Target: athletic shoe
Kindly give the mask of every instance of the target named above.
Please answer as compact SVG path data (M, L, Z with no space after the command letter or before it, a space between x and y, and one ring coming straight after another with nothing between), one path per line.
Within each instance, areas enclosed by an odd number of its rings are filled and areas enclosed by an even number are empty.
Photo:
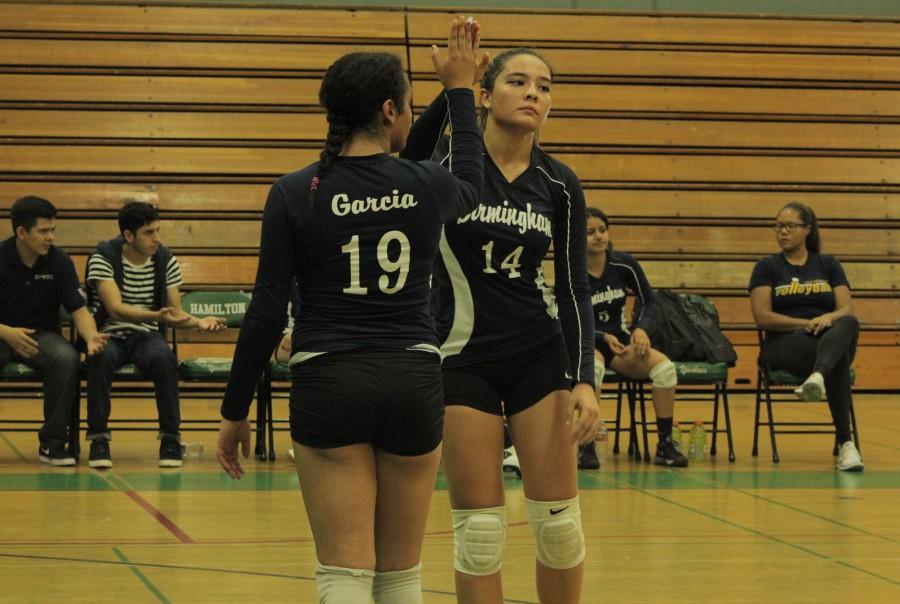
M291 447L287 450L287 454L293 462L294 460L295 462L295 455L294 451L292 447Z
M159 452L159 467L181 467L183 464L183 452L181 444L177 438L169 437L162 437Z
M502 470L505 472L514 472L520 479L522 476L519 460L513 446L503 450Z
M38 457L41 462L54 466L64 467L65 466L74 466L76 462L75 458L66 451L64 445L53 445L47 446L41 445L39 448L39 453Z
M112 468L109 441L106 439L97 439L91 441L88 466L94 468Z
M598 458L595 445L592 441L591 443L580 445L579 444L577 465L578 469L591 470L599 469L601 465L600 459Z
M861 457L853 441L849 440L841 445L837 462L836 467L839 471L856 472L863 471L864 465Z
M813 372L801 386L793 391L802 401L811 402L817 402L823 400L826 393L824 379L821 373L817 372Z
M671 439L668 437L658 443L654 459L654 464L669 467L688 467L688 459L683 455L679 449Z

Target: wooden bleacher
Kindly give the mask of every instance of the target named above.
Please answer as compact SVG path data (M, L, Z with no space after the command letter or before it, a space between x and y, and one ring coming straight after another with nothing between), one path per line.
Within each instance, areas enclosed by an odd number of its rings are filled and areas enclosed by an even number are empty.
M571 165L582 179L588 204L603 208L612 220L616 247L636 254L654 285L701 293L713 298L741 359L730 381L751 379L755 374L756 339L745 289L754 260L777 249L769 225L782 204L797 199L814 206L821 219L824 250L841 258L852 282L863 330L856 364L858 389L900 390L900 279L896 263L900 242L900 22L872 20L640 15L550 11L521 13L479 10L489 50L525 45L540 47L556 69L552 116L541 136L543 146ZM80 271L96 241L116 234L115 213L125 198L157 203L164 212L164 239L178 255L190 288L249 288L254 280L261 210L272 179L314 161L325 129L317 101L318 82L327 65L350 49L386 50L398 54L408 67L419 111L440 89L431 72L430 45L445 37L446 12L423 9L307 9L302 7L174 6L150 4L0 3L0 200L0 219L7 219L9 203L25 193L45 196L61 208L57 242L72 254ZM191 337L179 347L186 354L227 355L232 342Z

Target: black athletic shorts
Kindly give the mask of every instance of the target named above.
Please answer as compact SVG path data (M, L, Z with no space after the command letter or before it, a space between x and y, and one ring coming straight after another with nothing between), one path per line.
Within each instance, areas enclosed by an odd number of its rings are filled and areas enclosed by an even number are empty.
M552 392L559 390L570 390L572 386L569 357L563 338L559 335L553 339L529 350L468 366L444 368L443 373L445 405L464 405L490 414L511 416L532 406Z
M387 351L356 350L324 354L292 366L293 381L290 399L290 416L291 436L297 443L316 448L332 448L365 442L390 453L409 456L425 454L435 449L442 441L443 413L440 360L437 354L418 351Z
M609 346L604 340L600 340L596 347L602 356L604 361L604 366L607 368L611 368L612 359L616 356ZM615 336L623 346L629 346L631 335L624 332L607 332Z

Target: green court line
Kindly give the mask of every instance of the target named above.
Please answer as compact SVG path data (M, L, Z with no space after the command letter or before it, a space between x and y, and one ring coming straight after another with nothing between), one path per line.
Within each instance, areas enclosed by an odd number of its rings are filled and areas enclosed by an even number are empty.
M900 582L856 566L847 562L843 561L791 542L749 527L744 526L708 512L679 503L639 488L631 487L637 492L681 508L737 528L796 549L823 560L833 562L876 578L881 579L889 583L900 586ZM669 474L683 474L690 476L691 472L684 472L669 470Z
M867 471L863 473L842 473L831 470L814 472L699 470L689 473L670 471L629 471L609 470L604 468L598 471L579 471L579 487L585 490L595 490L625 488L658 490L679 489L743 489L749 491L760 489L852 489L857 490L900 489L900 472L879 471ZM24 473L0 473L0 491L44 490L49 491L133 490L140 491L288 491L300 489L295 471L266 470L248 473L242 480L232 480L222 472L159 471L117 473L76 468L54 468L43 471ZM505 488L511 490L521 489L522 481L507 474L504 480ZM439 473L435 486L436 490L446 490L446 481L443 473ZM598 476L609 480L597 481Z
M869 536L893 543L900 543L897 539L871 532L838 520L799 508L756 493L751 492L741 488L732 488L731 490L742 494L795 512L800 514L814 518ZM693 478L693 474L690 470L685 472L678 472Z
M315 581L314 577L298 575L288 575L281 573L273 573L181 565L176 565L153 563L138 563L129 561L117 548L112 548L121 562L105 560L26 554L12 554L0 552L0 558L53 561L110 565L126 565L134 571L137 567L217 573L270 578L298 580L303 581ZM423 593L454 596L455 592L434 589L422 588ZM539 604L530 600L521 600L505 599L506 604ZM161 593L153 592L164 602L168 602ZM153 591L152 585L147 586Z
M114 547L112 549L115 554L120 560L128 565L128 567L137 577L157 598L161 602L165 604L172 604L147 577L143 573L137 566L133 565L124 554L118 548Z
M885 581L895 585L900 586L900 582L865 569L858 567L854 565L841 560L834 560L838 564L850 568L857 571Z
M640 493L680 508L756 535L801 551L808 554L821 559L829 559L829 557L804 547L765 533L749 527L744 526L711 513L691 507L653 493L641 488L624 485ZM598 474L597 479L601 478Z
M10 448L18 458L21 461L26 462L27 460L25 456L21 452L7 437L3 432L0 432L0 437Z

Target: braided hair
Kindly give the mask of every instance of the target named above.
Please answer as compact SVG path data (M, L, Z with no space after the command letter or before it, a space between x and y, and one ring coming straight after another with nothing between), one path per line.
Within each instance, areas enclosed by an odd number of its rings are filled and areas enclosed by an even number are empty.
M381 128L381 108L387 99L393 100L398 109L403 112L405 96L409 87L400 59L393 54L378 52L357 52L345 55L333 63L326 72L319 91L319 101L327 113L328 131L324 147L320 154L319 164L310 185L310 200L314 202L316 192L322 180L345 145L358 132L377 134Z
M812 208L797 201L793 201L785 205L779 212L786 210L792 210L797 213L805 225L810 226L810 231L805 240L806 247L809 252L820 253L821 247L821 243L816 215Z
M503 51L498 54L492 59L484 73L480 82L480 87L489 92L493 91L497 78L509 60L516 56L523 55L529 55L535 57L547 65L551 75L551 80L554 75L553 69L547 59L534 49L523 47L518 47ZM484 130L487 122L489 112L483 105L480 110L479 123L482 130Z

